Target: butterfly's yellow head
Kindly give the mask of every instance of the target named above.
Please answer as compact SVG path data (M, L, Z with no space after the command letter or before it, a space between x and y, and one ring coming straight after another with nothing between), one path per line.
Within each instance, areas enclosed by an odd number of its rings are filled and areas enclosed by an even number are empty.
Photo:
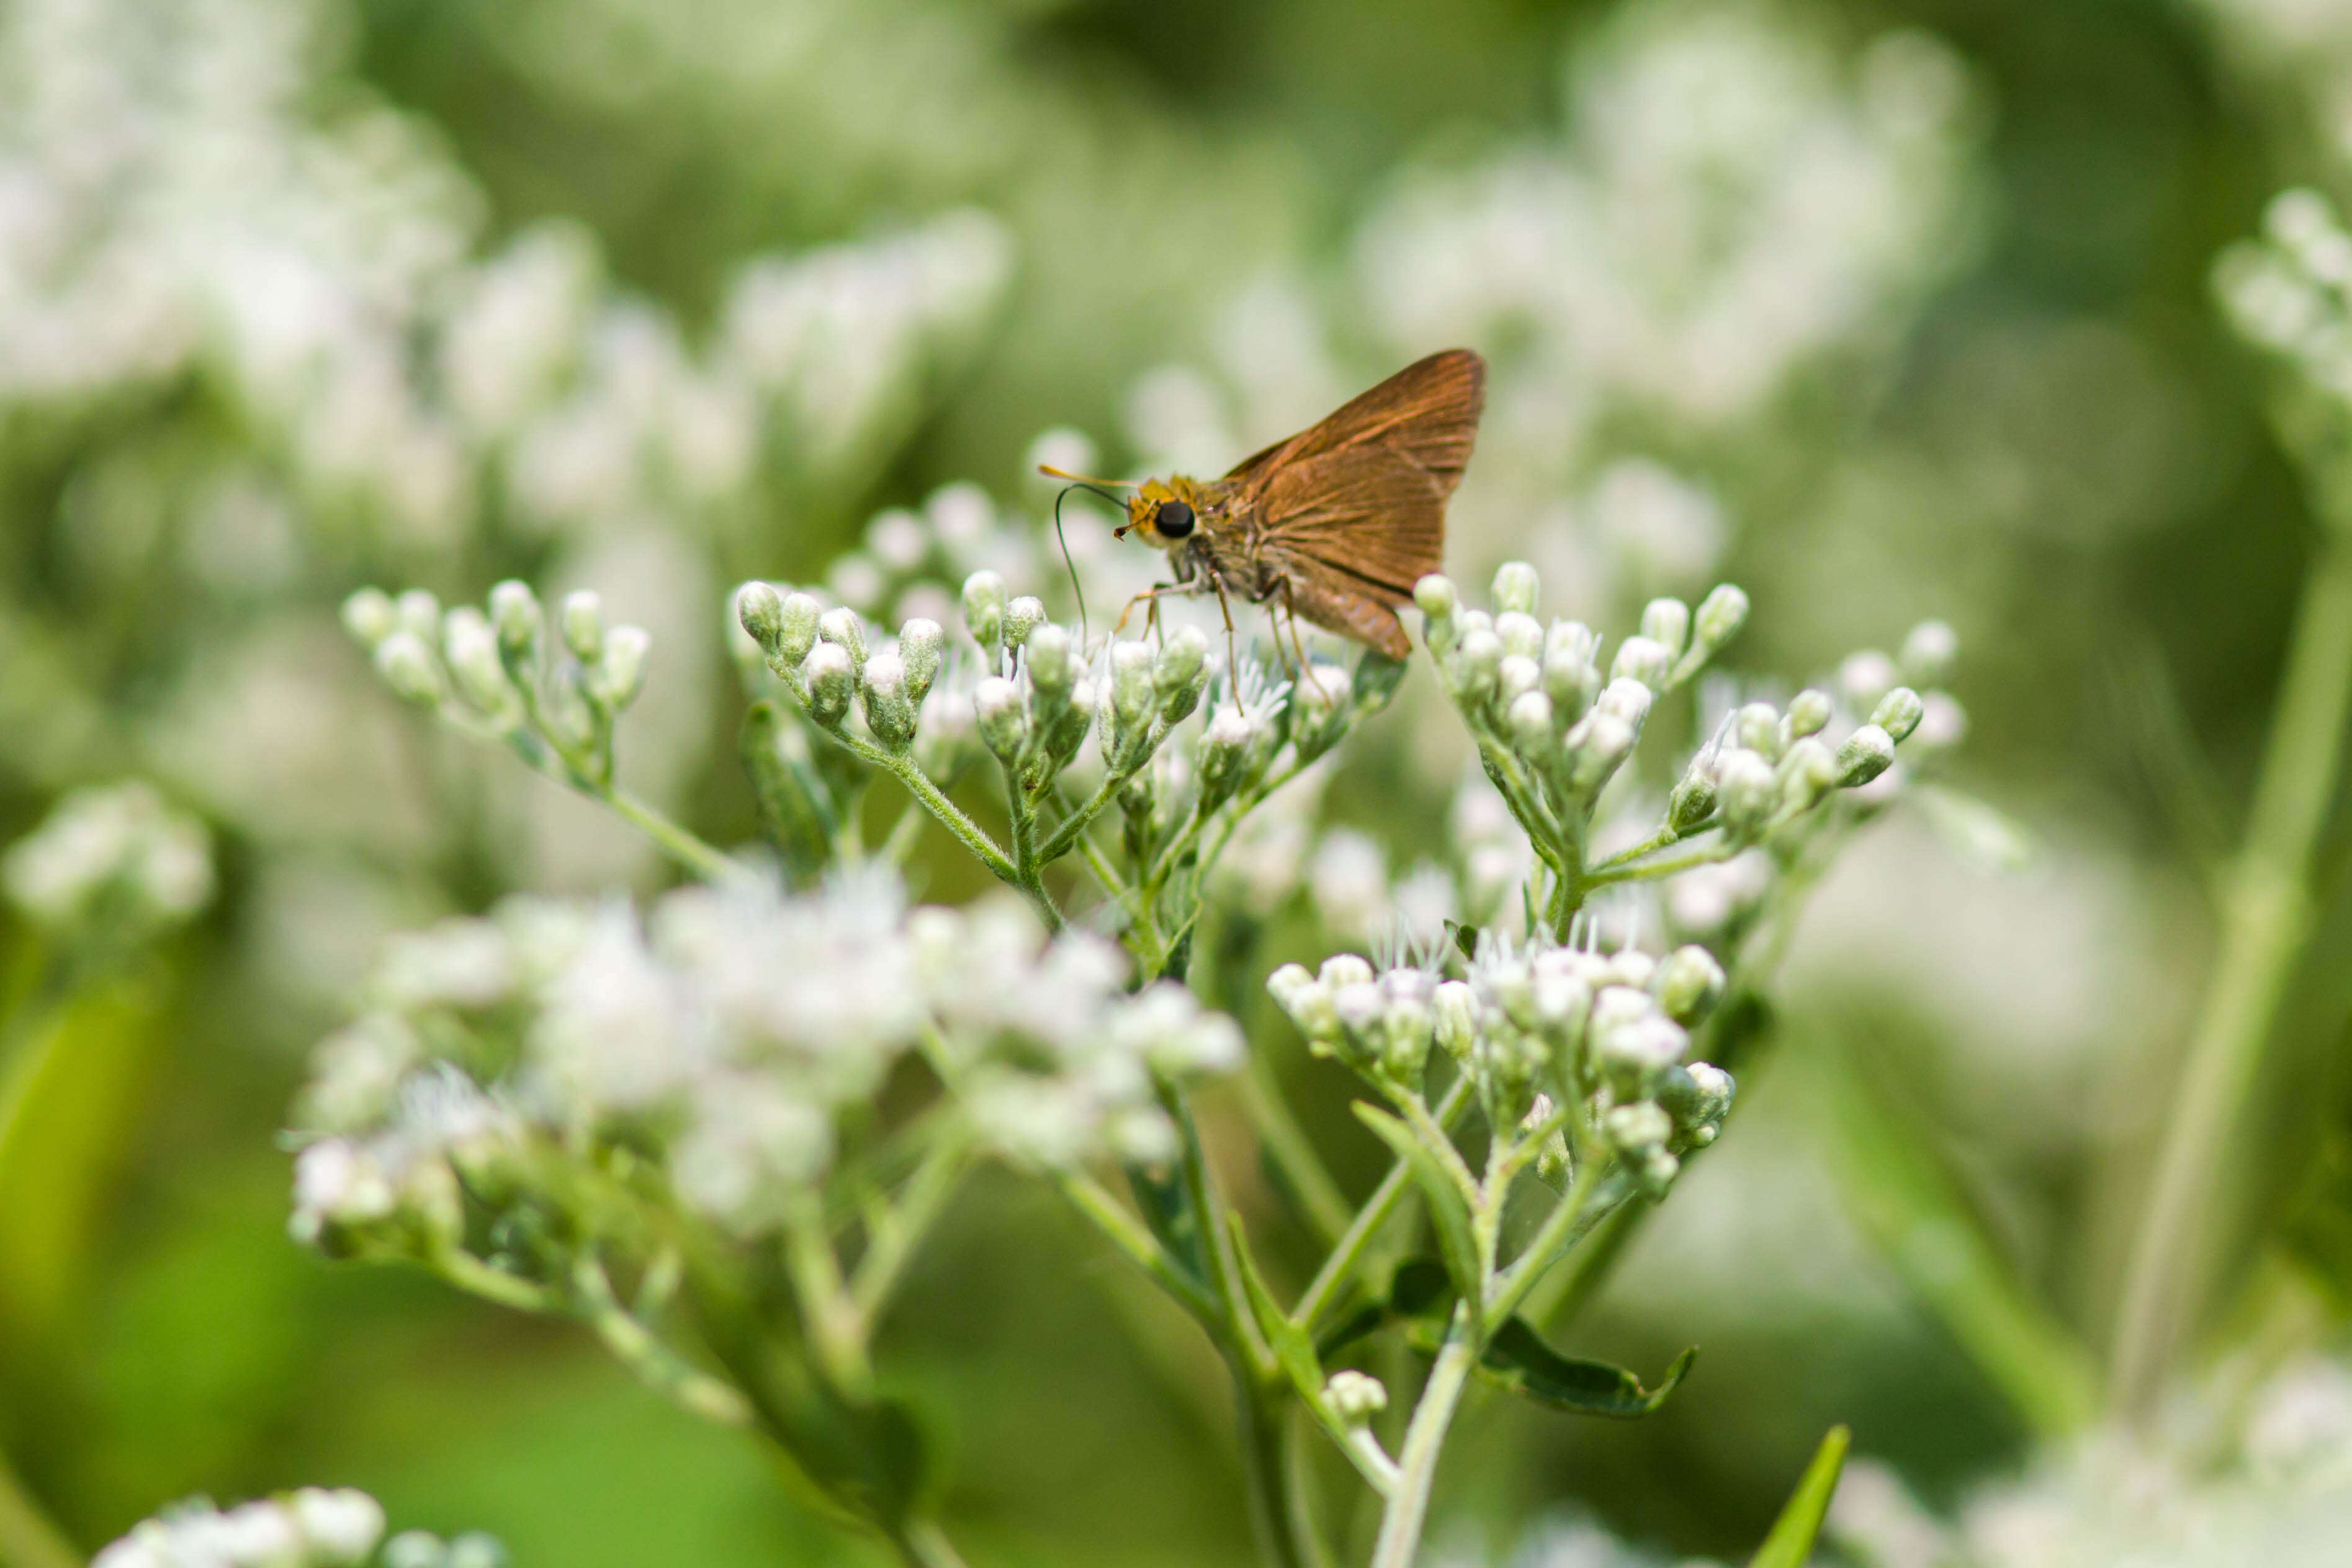
M1192 537L1198 526L1199 493L1193 482L1180 476L1166 481L1147 481L1127 502L1129 521L1115 532L1122 539L1132 533L1155 548L1166 549Z

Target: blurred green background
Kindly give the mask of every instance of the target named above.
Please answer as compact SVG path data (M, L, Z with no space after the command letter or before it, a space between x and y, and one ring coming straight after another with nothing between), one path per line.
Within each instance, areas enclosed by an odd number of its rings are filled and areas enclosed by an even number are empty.
M1523 550L1589 612L1727 576L1757 598L1742 666L1802 676L1934 615L1961 634L1962 781L2031 826L2039 852L2023 871L1975 866L1900 815L1855 848L1792 954L1782 1054L1576 1339L1643 1368L1697 1341L1700 1370L1657 1420L1608 1427L1483 1406L1447 1460L1440 1542L1576 1507L1666 1552L1743 1552L1832 1420L1940 1504L2020 1464L2034 1434L1855 1228L1806 1061L1834 1044L1863 1056L2057 1320L2104 1345L2138 1184L2210 934L2199 881L2236 832L2313 525L2305 492L2264 419L2264 377L2214 310L2208 269L2284 183L2344 182L2352 21L2285 0L1966 0L1737 6L1454 0L14 0L0 27L0 820L15 835L74 783L142 773L213 824L223 889L203 922L71 1011L0 1169L0 1441L35 1498L86 1549L170 1499L323 1481L373 1490L398 1522L496 1532L523 1564L866 1561L783 1496L756 1452L643 1393L572 1328L510 1316L397 1271L334 1269L285 1239L288 1161L273 1138L302 1061L383 933L524 886L653 885L659 870L591 812L471 763L401 714L333 631L334 604L368 580L476 598L501 574L595 584L656 631L663 681L625 737L698 825L742 837L716 607L733 579L817 580L876 513L965 479L1030 507L1024 454L1049 425L1087 432L1115 470L1188 449L1244 453L1423 349L1462 336L1496 358L1501 392L1457 516L1454 565L1468 576ZM953 1521L974 1562L1048 1564L1242 1562L1248 1549L1221 1396L1203 1350L1034 1187L1001 1175L976 1186L924 1262L884 1357L950 1435ZM761 462L614 493L600 476L640 392L745 340L745 262L841 245L827 327L797 347ZM2311 1172L2340 1135L2346 913L2336 897L2298 992L2260 1164L2230 1194L2228 1238L2245 1280L2315 1268ZM498 400L425 364L447 321L470 319L492 371L534 339L483 304L482 263L522 239L555 257L520 298L576 293L595 404L522 456ZM1448 787L1398 762L1415 719L1399 714L1335 809L1412 856ZM1342 1166L1370 1179L1337 1076L1288 1061ZM1672 267L1653 336L1603 343L1615 280ZM941 254L869 287L870 246L930 235ZM1652 536L1661 516L1704 536L1679 555ZM942 855L931 894L972 888ZM36 938L12 926L22 993Z

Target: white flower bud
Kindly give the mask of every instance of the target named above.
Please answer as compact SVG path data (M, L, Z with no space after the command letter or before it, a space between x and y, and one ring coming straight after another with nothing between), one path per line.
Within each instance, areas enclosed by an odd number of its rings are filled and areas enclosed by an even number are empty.
M393 632L376 645L373 663L380 675L396 695L404 700L423 706L437 705L445 695L442 673L425 642L405 627Z
M848 649L829 642L813 648L803 663L803 673L806 685L808 711L812 718L827 728L838 725L848 710L856 687L856 671Z
M1492 584L1492 595L1498 612L1512 612L1523 614L1532 614L1539 591L1539 579L1535 567L1524 561L1510 561L1498 569Z
M860 617L855 611L845 606L838 606L819 615L817 627L818 636L824 643L843 648L849 654L853 669L862 665L867 656Z
M1029 716L1022 690L1013 681L992 675L982 680L973 691L974 716L983 744L995 755L1008 763L1017 758L1025 747L1029 735Z
M961 590L961 607L968 632L982 647L993 650L1003 633L1007 590L1003 578L992 570L973 571L966 580Z
M755 580L741 584L736 592L735 604L738 622L765 656L775 657L782 639L782 596L769 583Z
M1711 750L1703 748L1693 759L1670 795L1665 823L1677 835L1688 834L1716 811L1719 798L1716 767L1717 759Z
M1533 658L1517 653L1508 653L1501 660L1497 669L1498 701L1506 706L1519 696L1535 691L1540 681L1540 669Z
M1541 623L1531 615L1515 610L1506 612L1496 616L1494 622L1494 633L1502 643L1506 654L1535 660L1542 651L1544 632Z
M615 713L628 706L643 690L650 646L650 634L641 627L626 624L615 627L605 636L603 655L587 677L591 697Z
M1798 693L1790 700L1781 722L1780 734L1783 747L1797 739L1819 734L1828 724L1834 714L1834 704L1829 695L1817 689L1808 688Z
M1873 711L1870 722L1886 731L1891 739L1898 744L1906 739L1918 728L1925 713L1925 705L1916 692L1906 686L1898 686L1887 694Z
M868 658L859 674L861 696L867 727L878 741L893 749L902 748L912 741L916 727L917 706L908 692L905 664L901 654L886 651Z
M1757 702L1746 705L1738 711L1733 724L1734 737L1738 746L1769 759L1777 759L1784 747L1779 714L1769 703Z
M1155 665L1154 681L1163 720L1172 725L1188 716L1196 707L1206 682L1207 639L1198 628L1184 625L1171 634L1162 642Z
M1551 750L1553 711L1550 700L1541 691L1524 691L1513 700L1507 715L1507 721L1514 744L1523 755L1532 758L1542 756Z
M341 608L341 619L347 632L365 648L372 652L400 625L400 617L393 600L380 589L367 586L346 597Z
M1674 655L1664 645L1644 635L1627 639L1620 644L1612 665L1612 683L1623 680L1635 681L1654 692L1663 688L1672 667Z
M928 696L942 664L943 631L938 621L918 616L905 622L900 629L898 653L904 664L906 691L910 700L919 705Z
M814 597L803 591L785 596L782 603L779 642L771 664L782 669L799 669L817 642L822 606Z
M1780 787L1772 764L1758 752L1743 747L1727 751L1717 764L1719 809L1731 837L1737 841L1752 838L1765 828L1778 801Z
M1727 980L1722 967L1706 949L1694 944L1678 947L1658 968L1652 986L1663 1009L1678 1022L1687 1025L1696 1022L1710 1011L1721 996Z
M354 1489L304 1488L292 1494L290 1511L317 1563L331 1564L355 1563L367 1557L382 1536L385 1522L383 1511L374 1499Z
M1341 953L1327 958L1320 967L1318 976L1318 982L1334 992L1353 985L1370 985L1376 977L1369 962L1359 955Z
M1026 667L1031 682L1041 693L1066 693L1074 677L1071 638L1066 629L1048 623L1037 625L1026 637Z
M560 624L562 639L574 657L583 664L593 664L601 654L604 640L602 598L593 591L582 590L566 595L561 609Z
M1643 611L1640 622L1640 634L1665 648L1670 659L1679 658L1685 650L1692 622L1692 612L1683 601L1670 597L1652 600Z
M1025 646L1035 631L1046 622L1046 613L1041 600L1029 594L1013 598L1005 608L1004 636L1007 646L1016 648Z
M1344 1369L1331 1375L1325 1385L1324 1396L1334 1415L1345 1425L1351 1427L1365 1425L1373 1416L1387 1408L1388 1397L1384 1385L1376 1378L1359 1371Z
M1258 732L1257 726L1242 708L1221 705L1213 714L1204 730L1197 749L1202 807L1204 811L1228 799L1238 785Z
M1835 758L1838 785L1848 789L1863 786L1885 773L1895 759L1895 743L1886 730L1875 724L1861 726L1840 746Z
M1140 642L1114 643L1109 653L1111 698L1114 714L1123 725L1139 724L1150 712L1154 694L1153 676L1154 659L1150 649Z
M1948 678L1958 652L1958 636L1947 622L1931 619L1913 627L1901 646L1898 661L1902 678L1916 685L1937 685Z
M423 589L412 589L400 594L394 603L397 629L407 631L429 646L437 639L442 615L441 608L436 596Z
M482 613L469 606L459 606L445 617L442 643L443 658L456 685L469 704L494 719L520 714L520 702L500 660L497 634Z
M1434 622L1450 620L1456 612L1459 602L1459 591L1450 579L1441 572L1423 575L1415 584L1413 593L1415 603L1426 617Z
M1303 988L1313 983L1314 976L1300 964L1290 962L1282 965L1269 975L1265 983L1268 995L1287 1012L1291 1004L1289 999Z
M1654 703L1650 688L1636 680L1624 679L1611 682L1595 701L1594 711L1616 717L1638 732Z
M1878 650L1866 650L1851 654L1840 666L1837 678L1839 686L1854 710L1867 712L1897 683L1899 676L1894 661Z
M1651 998L1620 988L1609 988L1597 1001L1593 1027L1594 1050L1604 1066L1638 1080L1680 1062L1688 1050L1688 1034L1683 1027L1652 1008ZM1620 997L1636 997L1643 1007L1640 1016L1603 1023L1601 1003Z
M1647 1101L1614 1107L1603 1118L1604 1130L1612 1144L1623 1152L1631 1154L1662 1147L1675 1133L1672 1119L1663 1108Z
M1718 585L1706 595L1698 607L1693 619L1694 648L1710 655L1729 642L1741 630L1749 612L1749 599L1740 588L1728 583Z
M520 660L534 656L542 630L543 615L540 601L529 584L510 578L493 586L488 600L489 619L495 627L501 649L509 657Z
M1572 789L1588 795L1600 789L1632 751L1638 737L1634 727L1612 713L1597 708L1571 729L1567 738L1570 753L1570 780Z
M1466 705L1483 702L1496 692L1504 649L1500 639L1490 629L1475 628L1465 630L1454 648L1451 672L1459 695Z
M1433 1036L1437 1044L1457 1061L1465 1061L1476 1044L1479 1008L1475 988L1465 981L1448 980L1436 987L1432 998Z
M1795 812L1809 810L1839 783L1841 769L1837 756L1818 737L1810 737L1795 741L1780 764L1782 808Z

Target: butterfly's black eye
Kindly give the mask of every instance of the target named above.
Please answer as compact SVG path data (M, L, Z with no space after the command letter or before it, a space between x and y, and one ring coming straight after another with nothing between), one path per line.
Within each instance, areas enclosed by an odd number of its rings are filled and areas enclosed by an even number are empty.
M1172 540L1186 538L1193 529L1195 521L1194 510L1185 502L1171 499L1161 504L1153 518L1154 527L1163 536Z

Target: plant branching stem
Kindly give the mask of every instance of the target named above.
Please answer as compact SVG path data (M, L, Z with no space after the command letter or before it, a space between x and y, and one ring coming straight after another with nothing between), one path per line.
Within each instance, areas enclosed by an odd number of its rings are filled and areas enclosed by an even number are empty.
M1410 1422L1397 1458L1398 1475L1384 1509L1370 1568L1411 1568L1418 1552L1439 1457L1479 1351L1475 1306L1462 1301L1456 1308Z
M1293 1310L1292 1318L1311 1332L1320 1329L1329 1312L1339 1305L1366 1248L1412 1186L1412 1176L1405 1162L1398 1160L1367 1198ZM1433 1115L1440 1124L1449 1124L1472 1096L1468 1078L1457 1078L1442 1098Z
M2259 1065L2313 925L2309 883L2318 841L2336 792L2352 682L2352 520L2340 518L2321 542L2294 622L2277 706L2242 848L2226 874L2219 953L2203 998L2169 1114L2153 1186L2136 1239L2114 1350L2112 1393L2123 1410L2145 1418L2161 1389L2178 1339L2203 1303L2208 1225L2216 1187L2226 1189L2224 1157L2257 1080Z

